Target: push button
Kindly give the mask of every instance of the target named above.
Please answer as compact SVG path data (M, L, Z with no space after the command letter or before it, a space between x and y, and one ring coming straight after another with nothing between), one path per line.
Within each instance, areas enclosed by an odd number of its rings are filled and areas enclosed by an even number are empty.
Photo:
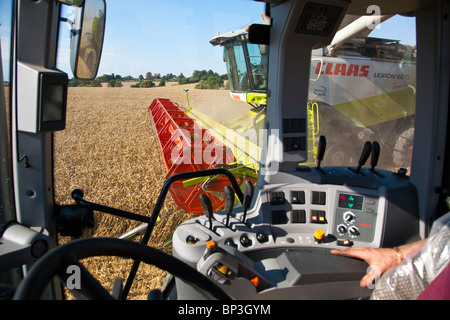
M269 239L267 235L261 232L258 232L256 237L257 237L258 242L263 243L268 242Z
M192 245L194 245L200 240L198 239L192 235L188 235L190 236L187 236L186 241L187 244Z
M327 204L326 203L326 194L325 192L313 191L312 194L312 204L323 205Z
M271 202L270 200L271 205L283 205L285 202L285 196L284 192L272 192L271 195Z
M216 247L216 243L212 240L211 240L206 243L206 247L209 249L215 249Z
M248 234L243 234L242 236L241 234L240 241L241 245L245 247L249 247L252 243L248 236L246 235Z
M303 191L292 191L291 196L292 197L291 202L293 204L305 204L305 192Z
M325 215L325 211L319 211L318 215L318 219L319 223L323 223L322 224L326 223Z
M326 215L325 211L321 210L311 210L311 223L327 224L326 223Z
M325 237L325 232L321 229L317 229L314 234L314 239L315 239L317 243L322 243Z
M342 246L346 246L348 247L353 246L353 241L345 239L341 239L343 240L337 240L337 245Z
M226 275L228 269L226 265L223 265L217 268L217 270L221 273L225 275Z

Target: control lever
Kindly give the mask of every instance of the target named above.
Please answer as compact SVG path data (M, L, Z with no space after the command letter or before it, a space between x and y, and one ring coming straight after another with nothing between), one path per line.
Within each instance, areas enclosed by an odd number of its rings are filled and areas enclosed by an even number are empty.
M225 197L225 211L227 215L226 216L226 225L228 228L229 224L229 218L233 209L234 205L235 195L234 191L231 186L226 185L224 189Z
M323 136L320 136L319 141L317 154L316 161L316 165L317 169L321 171L320 166L321 163L323 159L326 147L327 142L325 136L321 135Z
M366 162L370 154L372 149L372 145L370 141L367 141L364 145L364 147L359 160L357 170L356 168L355 173L359 174L361 168Z
M204 193L199 196L204 212L205 216L208 218L209 222L210 230L213 230L212 220L213 216L213 209L212 204L210 198Z
M242 222L245 224L247 211L251 204L254 191L254 185L249 180L245 180L244 187L244 194L243 203L244 209L243 218Z
M371 167L370 171L373 172L375 171L375 168L378 162L379 157L380 153L380 146L378 142L377 141L373 141L372 144L372 152L371 163Z

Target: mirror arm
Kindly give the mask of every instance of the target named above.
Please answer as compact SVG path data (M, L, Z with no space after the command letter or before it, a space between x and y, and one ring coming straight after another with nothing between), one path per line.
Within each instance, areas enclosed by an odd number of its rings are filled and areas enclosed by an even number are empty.
M70 36L72 37L76 35L80 34L81 30L80 29L76 30L74 28L75 22L69 19L64 17L60 17L59 20L61 22L65 22L69 24L71 28L70 32Z
M71 29L70 32L71 37L78 35L82 32L81 31L80 29L74 30L76 29Z
M74 25L74 21L73 21L69 19L64 17L60 17L59 20L61 22L66 22L72 26Z

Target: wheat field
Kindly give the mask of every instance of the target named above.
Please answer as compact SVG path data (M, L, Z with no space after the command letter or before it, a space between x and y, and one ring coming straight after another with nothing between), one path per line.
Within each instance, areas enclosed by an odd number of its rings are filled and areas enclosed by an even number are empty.
M148 108L154 98L169 98L183 108L188 108L188 101L184 89L189 88L189 106L197 108L222 117L233 116L232 110L243 108L245 104L230 100L229 90L205 90L195 89L193 84L180 86L169 82L165 87L141 88L130 88L127 82L120 88L108 88L104 83L102 88L91 88L83 87L69 88L68 98L66 130L54 133L54 166L55 200L58 205L75 204L70 193L75 189L83 190L85 199L93 202L143 215L150 216L164 182L165 173L149 119ZM126 281L132 262L121 258L105 257L90 259L84 263L87 268L102 284L106 289L111 290L115 278ZM168 216L156 224L149 245L158 248L170 237L181 222L195 216L181 211L176 207L169 194L161 211ZM118 237L136 227L142 223L94 211L95 228L89 230L84 237ZM128 299L145 299L150 289L161 288L167 273L142 263L129 294ZM170 254L172 249L170 244L161 249ZM62 244L71 239L61 237L58 241ZM66 298L71 299L70 293Z

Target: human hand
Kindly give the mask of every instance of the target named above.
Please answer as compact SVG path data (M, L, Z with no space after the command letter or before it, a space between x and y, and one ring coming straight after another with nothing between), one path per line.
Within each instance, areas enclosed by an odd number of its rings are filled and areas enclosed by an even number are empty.
M366 261L370 267L370 271L362 278L360 282L360 286L364 288L374 283L374 281L386 271L391 268L397 266L401 261L395 250L386 248L348 248L344 249L336 249L330 251L332 254L360 259Z

